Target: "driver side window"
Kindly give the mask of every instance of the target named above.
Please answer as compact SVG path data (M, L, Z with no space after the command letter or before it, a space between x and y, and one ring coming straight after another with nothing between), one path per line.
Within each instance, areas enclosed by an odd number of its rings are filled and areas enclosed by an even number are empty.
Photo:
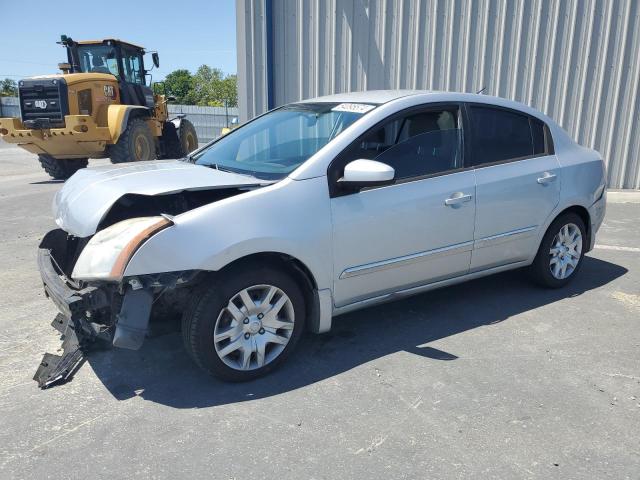
M408 179L425 176L462 168L462 150L461 133L458 107L444 107L413 111L395 117L373 129L352 145L341 155L341 166L357 159L367 159L379 161L394 168L396 180Z

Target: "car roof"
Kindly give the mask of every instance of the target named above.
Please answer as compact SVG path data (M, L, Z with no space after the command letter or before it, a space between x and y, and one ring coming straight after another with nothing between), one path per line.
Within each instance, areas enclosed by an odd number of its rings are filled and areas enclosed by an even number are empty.
M514 109L539 118L548 123L556 123L543 113L525 104L510 99L482 94L428 90L418 90L400 89L398 90L376 90L342 93L318 97L293 103L366 103L376 105L380 105L404 98L416 96L422 96L422 101L447 102L459 102L478 103Z
M349 102L358 103L366 103L379 105L403 98L414 96L432 95L435 101L447 100L445 101L475 102L509 107L521 110L532 110L528 106L519 102L501 97L497 97L483 94L430 90L420 90L399 89L395 90L378 90L360 91L341 93L312 98L292 103L345 103ZM542 112L535 112L539 114Z
M305 100L295 103L318 103L331 102L346 103L348 102L359 103L382 104L403 97L414 95L429 93L437 93L437 92L426 90L417 90L399 89L397 90L375 90L341 93L313 98Z

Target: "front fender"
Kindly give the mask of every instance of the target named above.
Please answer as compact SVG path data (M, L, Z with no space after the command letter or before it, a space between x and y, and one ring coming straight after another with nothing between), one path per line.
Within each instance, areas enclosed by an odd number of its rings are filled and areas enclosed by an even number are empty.
M131 105L109 105L107 114L108 122L108 126L111 138L111 142L115 144L125 129L131 114L134 110L141 111L149 111L147 107Z
M333 271L333 257L331 235L330 204L326 176L300 181L286 179L276 184L231 197L196 209L175 217L173 226L158 233L142 245L131 259L125 271L125 276L131 276L185 270L217 271L234 261L249 255L268 252L282 253L293 257L305 264L313 276L319 289L330 288Z

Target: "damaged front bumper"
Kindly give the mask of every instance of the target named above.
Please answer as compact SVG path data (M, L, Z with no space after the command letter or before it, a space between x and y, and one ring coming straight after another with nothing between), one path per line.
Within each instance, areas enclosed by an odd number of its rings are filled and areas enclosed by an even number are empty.
M61 383L69 379L81 365L89 345L96 340L109 338L109 325L93 323L92 317L102 315L111 305L111 292L92 286L82 288L74 284L67 278L53 254L66 237L63 231L55 230L45 236L39 247L37 261L46 296L52 300L60 312L51 324L61 333L63 341L61 355L45 354L34 378L42 389L57 383Z
M38 250L38 265L46 296L52 300L60 312L51 324L61 333L63 342L61 356L46 353L34 377L42 389L69 380L81 365L90 348L98 341L126 349L138 349L144 341L156 292L163 292L179 283L185 283L183 275L168 275L145 279L131 279L124 284L105 283L98 286L77 284L65 274L65 267L74 255L67 248L67 234L61 230L50 231L43 239Z

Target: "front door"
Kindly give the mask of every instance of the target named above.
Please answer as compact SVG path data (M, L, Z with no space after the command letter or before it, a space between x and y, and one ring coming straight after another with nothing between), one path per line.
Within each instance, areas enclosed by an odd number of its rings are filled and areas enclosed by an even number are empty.
M368 189L357 192L342 192L333 185L331 204L334 250L334 301L337 306L467 273L471 256L475 210L475 189L474 170L463 170L461 118L458 105L417 108L395 116L375 127L344 151L330 167L329 182L335 182L349 161L362 158L378 160L395 168L396 180L393 185Z

